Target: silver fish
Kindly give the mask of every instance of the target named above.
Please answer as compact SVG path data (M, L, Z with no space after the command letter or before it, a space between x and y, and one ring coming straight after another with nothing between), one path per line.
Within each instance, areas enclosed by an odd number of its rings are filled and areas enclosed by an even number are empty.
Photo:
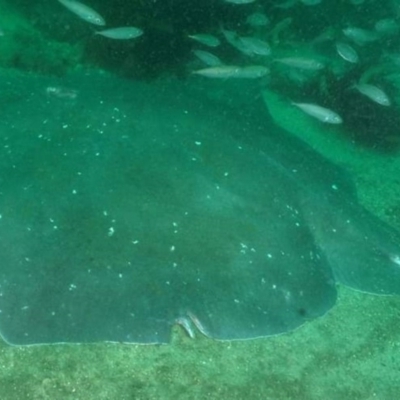
M194 74L204 76L210 78L218 78L225 79L234 77L238 74L240 70L240 66L226 65L220 65L222 66L211 67L198 70L191 72Z
M354 88L367 97L376 103L381 105L384 106L390 106L391 102L389 98L385 92L381 89L376 86L369 84L361 83L355 85Z
M398 24L395 19L387 18L386 19L382 19L376 22L374 27L376 31L377 32L381 34L391 36L389 35L394 35L398 34L400 28Z
M220 40L216 37L210 34L196 34L192 35L188 35L188 37L198 42L210 47L216 47L220 45Z
M238 47L239 51L245 49L245 54L254 55L266 56L270 55L271 51L269 44L264 41L257 38L251 37L246 37L239 37L238 41L239 40L242 46Z
M113 28L101 31L97 31L96 34L112 39L120 40L124 40L133 39L142 35L143 31L139 28L133 27L119 27L117 28Z
M93 9L77 1L73 0L57 0L69 10L85 21L96 25L103 26L106 24L104 18Z
M291 103L299 108L304 112L322 122L332 124L341 124L343 121L341 117L335 112L329 109L322 107L318 105L306 103Z
M200 50L194 50L193 52L202 62L211 67L222 65L222 62L218 57L211 53L206 51Z
M236 32L228 30L221 28L221 30L224 36L228 43L244 54L249 56L253 55L252 51L242 42Z
M354 27L350 27L343 29L343 34L355 43L362 46L371 42L373 42L379 39L379 35L376 32L360 28Z
M257 12L255 12L247 17L246 19L246 23L253 27L260 27L265 26L269 24L269 20L267 16L265 14Z
M286 57L288 58L283 58L272 60L275 62L281 63L291 67L300 69L313 71L320 70L324 68L324 64L321 62L317 60L309 58L297 57Z
M359 57L355 49L349 45L345 43L339 42L337 42L335 46L336 46L337 53L345 60L351 63L356 63L359 61Z
M221 31L223 34L228 43L235 47L237 42L239 41L238 36L236 32L228 30L226 30L222 27L221 26Z
M260 78L264 76L269 73L269 68L262 66L254 65L242 67L229 65L222 65L220 66L212 67L199 70L193 72L193 74L201 75L210 78L229 79L233 78L246 79L255 79Z
M248 56L259 55L265 56L270 54L271 49L268 43L264 41L257 38L251 37L240 37L236 32L227 30L220 28L223 34L228 43L244 54Z

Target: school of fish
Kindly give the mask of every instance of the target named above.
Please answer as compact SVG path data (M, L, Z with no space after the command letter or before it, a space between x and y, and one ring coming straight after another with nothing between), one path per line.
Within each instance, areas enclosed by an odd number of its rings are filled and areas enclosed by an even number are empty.
M365 69L359 67L368 46L379 46L380 41L390 40L400 33L400 5L394 0L390 0L386 18L380 19L367 26L359 26L348 24L336 28L329 27L317 37L299 48L284 49L282 37L290 31L293 20L290 10L296 7L312 7L318 13L326 0L273 0L268 10L271 14L274 9L286 10L288 16L272 25L270 16L266 14L267 7L258 0L218 0L233 7L239 7L244 16L243 23L234 30L226 28L223 23L213 32L191 32L187 34L187 40L192 41L194 59L190 66L192 75L212 79L230 80L235 79L259 80L261 85L266 85L273 80L285 78L290 83L300 85L320 79L326 71L340 78L340 74L358 69L361 71L348 90L357 92L378 106L390 107L397 102L387 94L382 73L386 71L371 64ZM344 120L337 112L329 107L329 97L324 105L314 103L313 98L287 99L291 104L319 122L331 124L341 124ZM65 8L85 22L101 27L106 27L106 20L90 6L74 0L58 0ZM143 33L142 28L131 26L118 26L96 31L95 34L112 40L130 40L140 37ZM225 62L223 58L224 52L215 54L219 47L229 46L237 52L237 62ZM400 63L400 54L382 54L385 59L387 71L392 72ZM346 0L353 6L362 8L366 0ZM325 54L319 50L321 46L325 50Z

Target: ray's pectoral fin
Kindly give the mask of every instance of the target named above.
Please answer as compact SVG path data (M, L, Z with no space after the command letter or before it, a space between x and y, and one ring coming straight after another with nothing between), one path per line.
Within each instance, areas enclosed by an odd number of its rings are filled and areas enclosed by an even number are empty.
M357 207L348 204L337 208L335 213L326 214L323 218L313 218L319 222L319 226L312 224L318 244L324 249L337 281L356 290L375 294L386 295L400 294L400 235L397 231L357 204Z

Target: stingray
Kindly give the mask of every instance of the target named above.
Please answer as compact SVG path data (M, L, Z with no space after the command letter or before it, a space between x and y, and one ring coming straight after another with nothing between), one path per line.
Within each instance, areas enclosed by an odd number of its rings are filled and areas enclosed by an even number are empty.
M92 73L59 81L48 78L22 75L5 79L2 84L3 109L0 132L0 333L7 343L21 345L73 342L79 343L105 341L136 343L168 343L173 325L180 324L191 337L198 332L219 340L249 339L288 332L326 313L336 303L338 283L373 294L389 295L400 294L400 234L359 205L354 186L347 173L274 124L258 95L240 83L230 92L228 82L207 84L201 79L185 82L174 80L143 84Z

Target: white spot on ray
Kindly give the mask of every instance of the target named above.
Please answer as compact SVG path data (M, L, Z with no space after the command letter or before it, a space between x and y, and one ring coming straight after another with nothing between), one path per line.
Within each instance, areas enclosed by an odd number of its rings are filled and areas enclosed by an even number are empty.
M69 291L73 291L77 289L77 286L76 285L72 283L73 284L70 284L68 289Z

